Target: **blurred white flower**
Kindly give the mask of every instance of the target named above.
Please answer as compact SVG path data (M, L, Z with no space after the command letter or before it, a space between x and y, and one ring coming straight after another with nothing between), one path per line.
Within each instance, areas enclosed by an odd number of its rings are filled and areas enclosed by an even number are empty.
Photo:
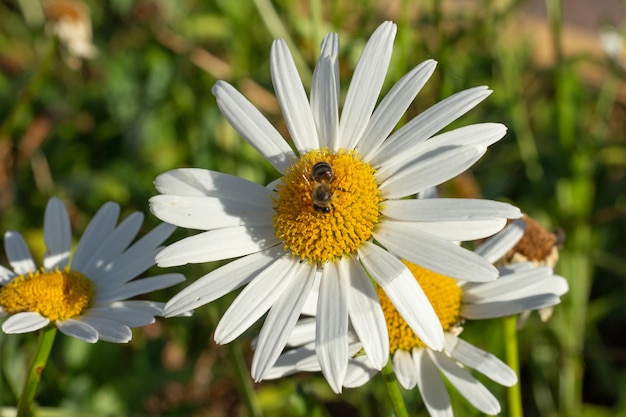
M53 36L58 37L63 47L64 57L67 64L72 68L79 68L83 59L92 59L96 57L98 52L97 48L92 44L92 25L89 10L83 2L71 0L50 0L45 5L44 11L47 21L47 31Z
M599 37L602 48L609 58L626 70L626 51L623 37L614 27L604 27L601 31Z

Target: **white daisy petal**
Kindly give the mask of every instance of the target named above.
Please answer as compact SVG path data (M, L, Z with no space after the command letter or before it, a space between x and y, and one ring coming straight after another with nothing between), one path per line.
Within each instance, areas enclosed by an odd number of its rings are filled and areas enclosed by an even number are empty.
M5 285L12 280L15 276L15 274L10 270L0 265L0 286L4 286Z
M417 199L391 200L385 201L382 214L394 220L422 222L443 222L466 221L515 218L522 216L519 209L507 203L481 199L431 198L429 199Z
M302 315L315 316L317 312L319 291L320 281L321 283L322 270L318 270L316 276L316 280L313 286L313 288L308 297L303 307Z
M130 327L138 327L153 323L155 319L154 315L137 309L119 305L108 305L110 306L93 307L84 315L87 317L91 317L116 321Z
M506 253L516 245L523 236L525 229L525 222L521 219L517 219L511 223L495 236L489 239L479 246L475 251L475 253L481 256L491 263L494 263L506 255Z
M315 342L315 333L316 317L308 317L299 320L294 328L291 333L287 341L287 346L298 346L307 344ZM317 280L317 277L314 278Z
M134 243L120 256L108 264L108 268L97 271L97 275L91 277L93 281L101 284L102 286L111 287L115 285L121 285L133 279L141 274L154 265L154 260L157 253L162 249L158 247L173 231L175 226L165 223L161 223L138 241Z
M144 215L139 212L134 212L127 217L107 236L102 240L99 246L93 253L90 258L79 271L88 276L96 276L100 268L108 268L109 263L122 254L130 244L136 236L143 222ZM77 269L74 264L73 268Z
M297 365L301 360L310 358L315 356L314 343L309 343L311 344L301 346L295 349L292 349L279 356L279 358L271 369L265 373L263 380L269 380L281 378L295 373L299 371Z
M226 227L266 225L271 224L273 212L271 208L271 202L269 198L263 208L259 208L258 203L245 203L213 197L184 197L169 195L156 195L149 200L152 212L163 221L182 227L199 230L208 230Z
M416 196L417 199L430 199L437 198L440 196L436 187L431 187L417 193Z
M115 229L120 210L119 204L108 202L103 205L93 217L83 234L77 246L71 261L71 267L76 270L80 271L84 270L87 264L97 250L103 243L103 236L110 236Z
M430 416L435 417L453 417L453 412L448 392L446 387L437 368L429 356L426 349L413 349L412 357L416 373L418 377L417 384L422 398Z
M377 167L387 165L389 160L402 153L408 148L426 140L474 107L492 93L486 86L480 86L459 92L437 103L414 118L385 141L370 163Z
M319 144L316 132L316 128L308 100L294 61L284 40L275 40L272 45L270 66L271 70L272 81L286 124L297 150L302 154L312 149L317 149Z
M389 341L385 319L376 291L363 267L353 257L348 257L341 262L345 274L349 277L351 287L349 293L349 312L351 323L363 346L372 365L378 370L385 366L389 356Z
M44 240L46 244L46 252L44 256L44 267L49 270L56 267L63 268L68 265L72 241L71 231L69 219L65 206L58 198L51 198L46 207L44 222Z
M335 86L334 90L336 94L336 102L339 103L340 97L340 75L338 57L340 44L338 35L335 33L329 33L323 38L320 50L320 57L328 57L333 64L333 69L329 78L321 79L330 82L334 82Z
M466 371L460 367L451 359L443 353L428 351L429 356L450 382L474 407L483 412L490 415L497 415L500 411L500 405L496 398L478 381Z
M359 257L365 268L374 279L383 289L397 310L409 326L426 345L435 350L442 350L444 342L443 330L430 302L410 271L397 258L373 243L365 242L359 250Z
M424 61L404 76L396 83L374 111L361 140L356 147L364 161L369 161L383 142L389 135L406 111L413 100L431 76L437 64L433 59Z
M116 321L93 317L83 316L76 320L86 324L96 330L98 335L98 339L101 340L116 343L128 343L132 338L132 332L128 326Z
M514 371L498 358L491 354L478 348L454 335L446 332L445 339L446 339L445 350L455 359L465 365L480 372L494 381L502 385L511 387L519 381Z
M472 146L477 146L482 148L486 148L504 137L507 130L506 126L498 123L482 123L462 127L433 137L424 143L417 141L410 146L408 146L400 153L395 155L384 163L386 164L377 168L377 176L380 182L385 181L407 167L416 164L425 157L431 158L438 150L453 150L459 147Z
M208 231L185 238L163 249L155 258L157 263L161 267L178 266L190 263L200 263L226 259L242 256L257 252L276 244L280 241L274 236L274 230L271 226L261 227L254 227L240 226Z
M558 275L554 275L545 283L546 287L545 291L561 296L565 294L569 291L569 285L567 279Z
M347 388L355 388L363 385L373 378L378 371L378 370L369 366L369 364L367 356L357 356L349 361L349 362L343 386Z
M164 312L165 302L157 302L145 300L124 300L122 301L118 301L111 303L107 303L108 308L109 307L133 310L141 314L147 314L155 316L163 316ZM129 323L125 323L129 325Z
M182 168L169 171L158 176L155 180L155 187L162 194L191 197L215 197L251 204L256 204L260 207L265 207L270 200L272 192L259 184L231 175L199 168Z
M399 383L406 389L411 389L415 387L419 375L416 373L410 353L399 348L393 355L392 360L393 368Z
M348 360L348 342L347 338L348 324L348 277L345 277L337 263L332 262L326 264L323 270L318 301L318 311L316 327L316 352L322 372L335 393L340 393L347 368Z
M520 288L518 287L514 292L518 298L526 297L541 294L550 293L559 296L563 295L569 291L569 286L567 280L560 276L554 275L552 269L548 267L537 267L531 264L536 275L543 275L544 280L529 280L527 285ZM511 281L515 280L520 281L524 280L520 276L527 278L530 276L526 271L514 272L508 275L504 267L501 271L501 277ZM494 301L501 301L510 299L508 294L501 293L491 299Z
M313 350L313 354L300 360L297 365L297 371L302 372L321 372L321 366L317 356L315 352L315 342L311 343L304 346ZM358 342L352 333L348 332L348 357L352 358L358 354L362 349L362 344ZM346 386L345 384L342 386Z
M30 332L38 330L44 327L50 323L49 319L42 316L38 313L34 312L19 312L21 313L16 313L7 318L2 325L2 330L8 334L18 334Z
M243 333L267 312L282 295L288 286L291 279L304 279L307 275L305 270L297 268L298 262L287 256L277 259L266 268L256 275L237 297L223 315L215 330L214 338L217 344L229 343ZM296 271L302 275L292 276Z
M506 203L487 200L469 199L454 199L434 198L432 199L419 199L387 200L382 211L383 215L392 219L411 222L414 227L447 240L460 241L479 239L489 236L501 230L507 219L521 217L521 212L518 208Z
M465 171L483 156L487 148L479 145L444 148L438 148L422 156L412 164L403 167L392 176L382 182L379 187L380 192L387 199L396 199L411 195L430 187L436 186L456 176Z
M315 349L315 342L302 346L308 351L313 353L313 354L303 358L298 362L296 367L298 372L321 372L321 368L320 363L317 357Z
M74 337L87 343L96 343L98 340L98 334L97 330L87 323L80 320L72 319L68 319L66 320L57 322L57 328L63 333L69 336Z
M558 304L560 300L558 296L553 294L543 294L514 300L499 302L492 302L477 304L463 304L461 310L461 316L467 319L485 319L508 316L520 313L527 310L533 310Z
M215 300L248 283L284 255L282 248L276 247L235 260L213 271L198 279L171 299L166 305L164 313L166 317L176 316L183 312L192 310Z
M390 251L400 257L425 268L449 277L469 281L483 282L496 280L498 273L497 269L483 259L472 252L429 233L423 232L414 227L408 228L406 222L379 222L378 229L374 234L375 239L383 245Z
M154 265L154 258L161 248L155 248L150 251L146 250L139 252L132 252L131 255L135 255L134 257L123 255L108 264L107 268L103 268L97 271L93 276L92 280L97 283L100 289L107 289L120 286L135 278L149 268Z
M217 81L212 90L217 100L218 106L221 112L235 130L273 166L282 174L291 164L297 158L287 143L273 126L269 122L248 100L229 84L223 81Z
M21 234L13 231L7 231L4 236L4 241L6 254L13 269L17 275L23 275L36 270L37 268L30 252Z
M339 118L338 113L339 83L338 53L339 47L338 35L334 33L326 35L322 43L321 52L318 62L314 70L310 96L310 106L313 117L316 123L319 143L318 147L323 148L328 147L332 149L338 149L337 139Z
M295 269L301 270L292 274L290 284L270 310L259 335L257 344L251 366L251 373L254 381L260 381L276 361L285 346L291 332L296 324L304 303L315 281L315 269L304 263L294 263Z
M100 303L127 299L136 296L172 286L185 280L184 275L173 273L171 274L165 274L134 280L126 284L111 288L102 288L96 293L95 301Z
M471 283L466 284L463 288L463 301L466 303L478 303L486 301L508 301L518 299L522 297L551 293L546 286L549 280L553 275L552 269L548 267L533 267L533 268L510 274L502 271L500 278L490 283L479 285Z
M339 148L352 149L359 141L368 124L371 115L381 90L391 57L396 30L396 25L391 22L384 22L374 32L367 43L356 66L345 100L339 124Z
M176 228L174 225L166 223L161 223L130 246L123 255L129 254L133 255L133 252L140 252L146 250L151 250L158 247L174 232Z
M467 241L479 239L495 234L499 231L506 225L507 218L492 218L494 219L480 220L474 219L466 221L443 221L421 222L393 222L399 225L406 225L409 229L413 229L428 233L448 241Z

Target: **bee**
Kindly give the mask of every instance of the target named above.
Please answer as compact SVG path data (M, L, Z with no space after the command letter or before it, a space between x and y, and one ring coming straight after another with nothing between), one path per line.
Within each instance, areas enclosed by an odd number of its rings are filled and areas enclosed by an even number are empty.
M311 194L312 206L315 211L325 214L330 213L335 190L340 189L331 185L336 178L330 164L326 162L319 162L314 164L309 177L302 173L304 179L311 190Z

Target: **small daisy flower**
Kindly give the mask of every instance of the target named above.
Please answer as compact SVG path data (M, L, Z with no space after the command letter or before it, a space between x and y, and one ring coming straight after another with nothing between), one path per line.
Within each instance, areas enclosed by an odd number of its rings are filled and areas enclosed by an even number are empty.
M5 250L13 271L0 266L0 316L9 316L2 325L2 330L8 334L32 332L52 324L65 334L92 344L100 340L118 343L129 342L132 337L131 327L138 327L153 323L156 315L162 315L164 303L129 299L135 296L171 286L184 280L182 274L166 274L134 280L154 264L154 256L161 249L159 245L174 231L174 225L162 224L131 245L143 221L142 213L133 213L116 227L120 209L117 204L107 203L99 210L87 227L72 256L71 251L72 240L69 217L66 208L59 199L53 198L47 204L44 222L44 240L47 247L42 267L38 269L22 236L13 230L5 233Z
M429 412L433 416L452 415L450 399L442 375L475 407L482 412L491 415L501 412L499 402L466 368L474 369L496 382L505 386L512 386L518 381L515 373L495 356L470 344L459 337L462 321L502 317L557 304L560 296L568 290L566 279L553 274L550 267L538 267L530 263L518 264L501 268L499 278L495 281L484 283L472 283L462 282L427 270L408 261L404 261L432 304L445 331L445 341L442 353L432 350L413 332L392 304L383 289L379 288L378 295L382 305L389 333L390 350L393 368L401 385L408 390L417 385ZM308 318L300 320L289 339L289 345L295 347L280 356L274 367L267 375L268 379L278 378L301 371L315 372L321 369L315 353L315 320ZM366 347L352 331L349 350L352 355L344 383L345 387L361 386L378 372L372 365ZM522 221L516 221L481 247L480 255L493 263L501 258L522 236L524 225Z
M559 254L559 248L565 238L562 230L555 233L550 232L537 221L525 214L523 217L524 226L524 234L514 247L510 249L501 261L506 264L530 262L538 266L547 266L554 268L558 262Z
M611 60L619 65L624 69L626 69L626 49L623 36L613 27L605 27L600 31L599 38L600 44L605 53Z
M45 5L44 10L47 21L47 29L50 34L57 37L60 41L64 48L64 53L63 58L70 67L74 69L79 68L82 63L82 59L93 59L98 55L98 50L92 42L92 27L90 13L86 5L82 2L71 0L50 0Z
M547 230L538 222L527 215L523 215L523 219L525 226L524 233L521 239L507 253L497 264L502 265L530 262L537 266L547 266L554 268L558 262L559 254L559 248L565 238L564 232L559 229L554 233ZM542 322L546 322L552 315L553 308L550 306L537 310ZM526 311L519 316L518 321L518 328L522 328L531 311Z
M445 337L435 312L401 258L446 275L469 281L492 281L499 273L489 262L452 242L490 236L503 228L507 219L520 217L519 209L507 204L482 200L431 199L419 200L404 198L441 183L466 170L486 152L487 147L503 137L507 128L497 123L475 124L436 135L439 131L474 107L492 92L485 87L472 88L452 96L425 111L394 133L393 129L436 67L435 60L425 61L402 78L376 106L391 56L396 25L385 21L371 36L360 57L339 117L338 35L325 36L308 99L285 41L274 41L271 51L271 76L295 151L261 113L230 84L219 80L212 89L220 110L236 131L272 164L282 176L266 187L222 173L199 169L177 169L158 176L155 183L160 195L151 198L151 210L162 220L183 227L206 231L170 245L156 256L159 267L241 258L204 276L167 303L166 316L194 309L248 284L219 321L214 338L220 344L232 341L268 312L252 364L252 378L260 381L278 358L313 286L319 281L320 293L317 320L316 350L324 375L337 390L341 387L348 363L348 325L353 327L379 369L386 363L389 347L383 312L370 277L384 290L412 330L433 350L442 350Z

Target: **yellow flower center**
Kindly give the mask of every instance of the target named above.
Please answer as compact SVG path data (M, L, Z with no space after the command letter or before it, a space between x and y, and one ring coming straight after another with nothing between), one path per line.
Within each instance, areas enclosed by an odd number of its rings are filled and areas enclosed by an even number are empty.
M0 306L9 314L15 314L21 312L36 312L54 322L78 316L84 312L91 304L95 293L94 283L79 272L68 269L57 270L31 272L27 275L20 275L0 289Z
M323 263L337 259L343 255L355 252L363 242L369 239L380 215L379 208L380 198L373 167L358 159L353 151L331 152L327 149L309 151L289 168L277 186L274 202L275 213L273 221L276 236L284 242L285 250L289 250L293 255L321 267Z
M462 292L454 279L428 270L407 261L403 260L418 282L433 306L435 312L445 332L459 322ZM392 354L399 349L410 352L414 348L422 348L426 345L419 339L400 315L381 287L378 287L378 294L387 325L390 344L390 353Z

